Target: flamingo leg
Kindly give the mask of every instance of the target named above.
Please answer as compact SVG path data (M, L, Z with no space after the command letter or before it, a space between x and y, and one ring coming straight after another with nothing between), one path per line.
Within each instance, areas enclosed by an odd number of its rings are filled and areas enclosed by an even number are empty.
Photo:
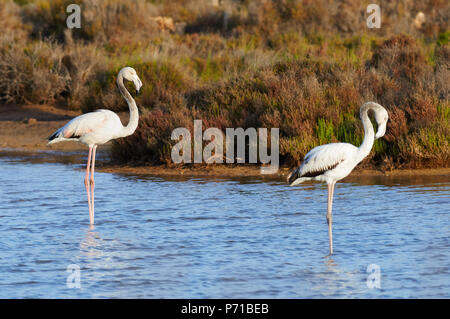
M332 229L332 205L334 190L335 182L331 182L333 183L328 184L328 200L327 215L326 215L328 227L329 237L329 239L330 255L334 254L333 253L333 248Z
M88 159L87 162L85 179L84 181L86 189L88 199L89 211L90 219L90 223L93 224L93 217L91 204L90 187L89 177L90 173L91 158L93 147L89 147Z
M90 181L91 193L91 199L90 203L91 207L90 222L91 225L95 224L94 223L94 191L95 187L94 174L95 164L96 150L97 146L95 145L93 148L91 163Z

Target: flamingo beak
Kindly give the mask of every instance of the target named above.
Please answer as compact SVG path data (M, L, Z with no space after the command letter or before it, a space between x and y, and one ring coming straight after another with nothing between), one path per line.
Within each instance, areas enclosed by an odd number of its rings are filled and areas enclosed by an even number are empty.
M380 125L379 126L377 130L377 132L375 136L375 139L377 139L383 136L384 136L384 135L386 131L386 122L385 122Z
M135 83L136 91L136 95L137 97L140 93L140 91L142 87L142 81L141 83L140 79L136 79Z
M383 108L381 106L381 109L375 111L375 119L377 123L378 128L376 133L375 138L376 139L380 138L385 135L386 131L386 127L388 120L389 117L387 111Z

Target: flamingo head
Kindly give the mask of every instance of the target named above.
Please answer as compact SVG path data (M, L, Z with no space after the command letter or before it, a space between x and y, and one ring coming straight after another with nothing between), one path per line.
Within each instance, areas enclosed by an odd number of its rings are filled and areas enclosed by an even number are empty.
M377 131L375 135L375 139L381 138L381 137L385 135L386 130L386 126L388 119L389 118L388 113L385 108L378 104L376 108L373 109L376 122L377 122Z
M124 67L119 71L119 75L120 73L124 79L134 83L136 90L136 95L138 95L140 90L142 86L142 83L135 70L131 67Z

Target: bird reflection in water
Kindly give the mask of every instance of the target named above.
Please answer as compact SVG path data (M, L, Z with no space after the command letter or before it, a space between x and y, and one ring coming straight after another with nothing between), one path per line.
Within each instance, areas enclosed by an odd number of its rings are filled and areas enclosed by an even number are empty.
M103 254L103 250L101 249L103 242L102 238L98 232L94 231L95 227L92 225L90 225L89 229L86 233L84 238L80 243L80 252L82 256L89 257L101 257Z

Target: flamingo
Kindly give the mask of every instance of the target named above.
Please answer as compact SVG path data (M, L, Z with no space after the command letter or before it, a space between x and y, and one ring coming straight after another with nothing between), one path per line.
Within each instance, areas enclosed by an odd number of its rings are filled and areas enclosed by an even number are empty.
M317 146L307 153L302 164L288 176L288 181L291 186L299 184L305 181L313 180L327 183L328 189L327 219L329 238L329 245L330 257L333 253L332 226L332 205L335 183L349 175L350 173L370 152L374 143L374 140L384 136L388 119L388 114L385 108L374 102L367 102L360 107L360 116L364 129L364 138L363 142L359 148L349 143L333 143ZM374 111L374 116L378 127L375 135L374 130L368 115L369 110Z
M70 120L67 124L60 128L48 138L48 145L60 142L71 141L77 141L88 146L89 150L86 169L86 173L84 181L88 198L90 225L94 225L94 190L95 186L94 177L95 159L97 146L105 143L111 140L132 135L135 131L138 125L139 116L137 106L133 98L124 85L124 79L133 82L135 86L137 95L142 85L142 83L134 69L130 67L124 67L119 71L116 82L120 92L128 104L130 113L129 122L127 126L123 126L118 115L110 110L102 109L92 112L83 114Z

